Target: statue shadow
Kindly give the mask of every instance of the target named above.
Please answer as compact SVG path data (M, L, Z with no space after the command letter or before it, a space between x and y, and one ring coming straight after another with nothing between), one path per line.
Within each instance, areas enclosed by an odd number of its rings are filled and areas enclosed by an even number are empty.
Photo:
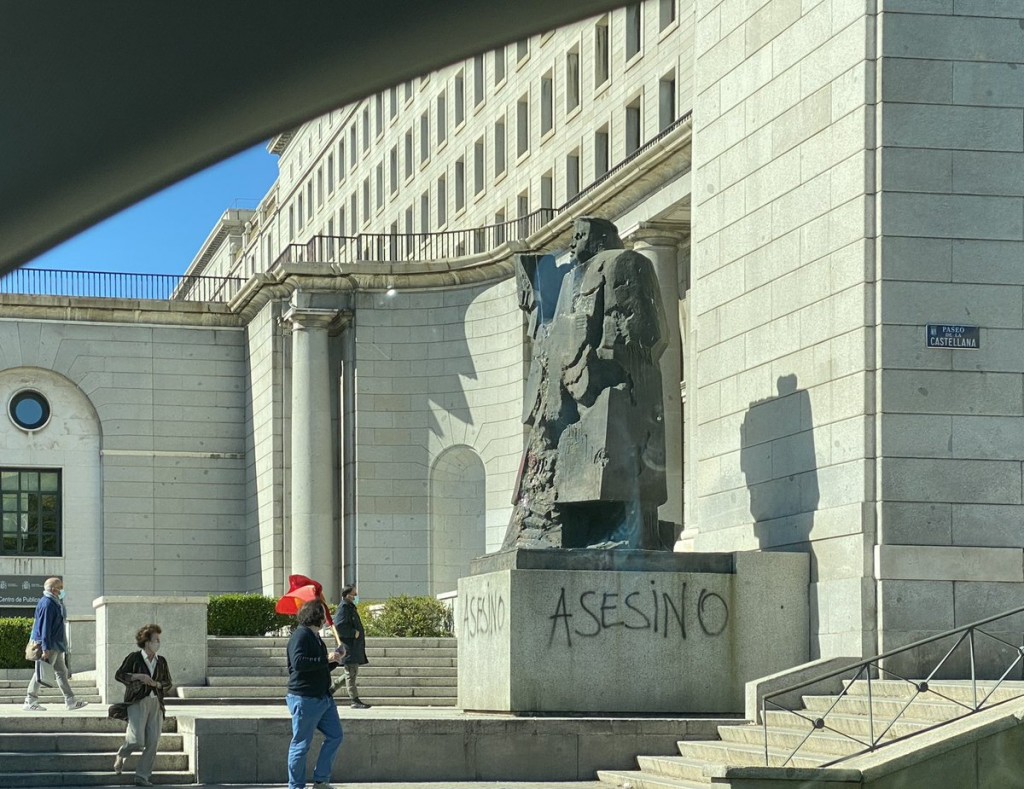
M741 466L749 494L750 512L754 522L754 530L761 550L809 552L808 544L820 498L810 398L807 390L798 388L796 375L785 375L777 379L777 395L751 403L741 426Z

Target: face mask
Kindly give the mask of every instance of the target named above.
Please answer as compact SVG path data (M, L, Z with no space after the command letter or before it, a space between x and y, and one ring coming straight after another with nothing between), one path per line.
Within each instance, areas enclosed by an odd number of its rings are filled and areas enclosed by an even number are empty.
M360 599L358 595L355 595L352 600L353 604L358 605Z
M154 654L158 653L160 648L160 641L149 641L146 646L148 651Z
M62 601L65 599L65 591L63 588L59 591L58 595L58 599Z

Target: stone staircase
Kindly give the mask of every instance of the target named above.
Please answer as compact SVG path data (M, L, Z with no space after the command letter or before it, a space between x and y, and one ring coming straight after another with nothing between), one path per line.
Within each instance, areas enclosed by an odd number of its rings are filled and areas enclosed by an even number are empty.
M12 679L0 679L0 705L9 704L23 705L26 689L32 673L26 669L24 678ZM80 675L73 674L70 683L77 699L96 704L100 704L100 696L96 685L94 672L88 672ZM52 674L43 673L43 680L52 684L53 688L42 687L39 695L40 703L49 710L58 710L63 708L64 704L63 697L58 688Z
M360 668L358 682L361 699L370 705L405 706L455 706L457 699L457 650L454 638L370 638L367 643L368 665ZM287 676L286 650L288 639L275 637L240 638L210 637L208 641L208 674L206 686L184 686L176 688L180 703L280 703L286 694ZM335 694L340 704L347 702L347 692L343 688ZM343 677L342 669L336 669L331 676Z
M70 713L62 717L46 714L24 714L0 715L0 785L6 788L32 787L134 785L134 769L140 754L129 757L124 774L117 776L112 769L115 752L124 740L125 723L82 713ZM195 780L175 719L169 716L164 722L152 779L155 784L192 784Z
M970 681L939 681L930 683L930 690L914 698L913 688L904 681L872 681L870 702L867 681L849 683L847 696L803 696L804 708L796 713L781 711L767 711L769 767L815 768L864 750L873 730L877 738L899 714L898 719L883 736L883 741L889 742L921 732L964 715L974 702ZM679 756L640 756L637 760L640 769L635 771L600 770L597 777L604 784L622 789L706 789L710 786L727 787L726 770L731 767L765 767L765 729L759 724L748 723L740 725L718 726L719 741L678 741ZM984 707L1024 696L1024 683L1010 682L999 686ZM994 684L978 682L978 700L982 700ZM813 721L824 716L825 728L814 728ZM838 767L852 766L852 762L840 762Z

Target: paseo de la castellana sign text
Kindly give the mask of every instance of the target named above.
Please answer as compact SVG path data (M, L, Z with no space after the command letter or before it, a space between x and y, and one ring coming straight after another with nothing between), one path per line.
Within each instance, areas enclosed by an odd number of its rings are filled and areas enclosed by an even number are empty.
M926 329L926 342L928 348L961 349L975 350L980 349L980 327L976 326L949 324L927 324Z

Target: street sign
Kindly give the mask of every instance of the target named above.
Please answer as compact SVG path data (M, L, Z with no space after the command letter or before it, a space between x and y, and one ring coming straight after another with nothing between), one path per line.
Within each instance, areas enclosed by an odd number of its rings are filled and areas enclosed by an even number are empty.
M0 575L0 607L14 608L19 607L33 609L43 594L43 586L48 576Z
M965 349L976 350L980 348L980 327L975 326L948 324L927 324L926 329L926 342L928 348L955 349Z

